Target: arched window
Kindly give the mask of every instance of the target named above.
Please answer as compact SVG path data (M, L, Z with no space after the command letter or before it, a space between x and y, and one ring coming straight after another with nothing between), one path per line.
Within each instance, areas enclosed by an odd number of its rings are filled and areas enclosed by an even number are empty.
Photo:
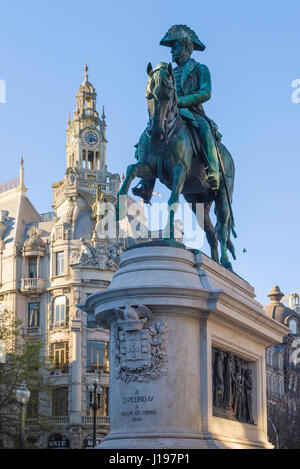
M67 326L68 324L69 317L68 312L68 304L66 296L59 296L55 298L53 308L53 320L52 322L55 327Z
M290 329L292 334L296 335L297 333L297 321L294 319L290 319L288 325L289 329Z

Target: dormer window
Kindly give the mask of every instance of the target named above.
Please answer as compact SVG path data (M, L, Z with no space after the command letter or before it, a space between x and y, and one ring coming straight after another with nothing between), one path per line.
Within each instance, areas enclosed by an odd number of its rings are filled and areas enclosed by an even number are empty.
M293 335L297 335L297 321L294 319L290 319L288 323L288 326L291 331L291 332Z
M289 298L289 302L290 308L294 309L299 307L299 295L295 293L293 294L291 294Z

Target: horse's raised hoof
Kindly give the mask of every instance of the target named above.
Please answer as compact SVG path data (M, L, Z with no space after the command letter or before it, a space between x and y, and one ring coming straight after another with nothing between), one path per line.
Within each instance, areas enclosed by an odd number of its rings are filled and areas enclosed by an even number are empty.
M143 199L146 204L149 204L150 202L148 194L146 191L144 186L140 183L138 185L133 188L132 187L132 192L134 195L139 197Z
M220 263L220 264L228 270L232 272L234 272L232 266L231 262L229 260L225 260L221 258Z

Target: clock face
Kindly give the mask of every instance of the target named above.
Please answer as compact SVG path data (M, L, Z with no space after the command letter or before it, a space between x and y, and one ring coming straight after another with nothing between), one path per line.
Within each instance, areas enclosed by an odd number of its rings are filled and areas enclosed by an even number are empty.
M91 145L95 145L98 141L98 137L96 133L92 131L87 131L85 135L85 140L87 144Z

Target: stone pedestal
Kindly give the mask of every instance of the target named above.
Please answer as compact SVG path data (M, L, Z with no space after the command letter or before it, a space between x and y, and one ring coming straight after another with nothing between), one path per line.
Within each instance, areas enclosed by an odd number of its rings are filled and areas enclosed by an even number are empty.
M254 290L246 281L217 264L202 253L195 255L182 246L176 247L151 243L124 251L119 268L108 289L90 296L82 307L85 311L93 311L102 325L110 328L110 432L101 444L102 448L270 448L267 437L265 348L280 341L288 331L285 327L266 316L261 305L254 300ZM236 400L236 415L232 410L232 402L229 395L227 408L222 408L225 392L217 378L219 372L224 377L228 370L224 365L233 356L234 367L243 364L242 374L246 375L245 369L251 369L252 389L248 392L254 424L237 420L239 406ZM225 361L219 366L216 357L218 353ZM241 386L245 389L245 375Z

